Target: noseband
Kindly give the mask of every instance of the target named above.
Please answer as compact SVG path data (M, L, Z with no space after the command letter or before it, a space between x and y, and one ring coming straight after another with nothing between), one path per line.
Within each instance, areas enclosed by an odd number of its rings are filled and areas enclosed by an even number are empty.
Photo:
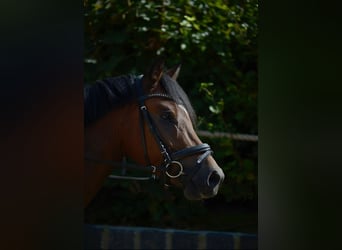
M163 93L157 93L146 95L144 95L142 85L142 77L135 78L135 83L138 99L140 123L141 136L145 160L147 164L146 166L141 166L133 164L122 163L110 161L94 159L86 156L86 160L114 166L120 166L124 168L130 168L143 170L152 172L151 177L139 177L117 176L112 176L112 178L134 180L141 180L156 179L156 174L158 170L161 174L162 173L164 185L166 185L166 176L171 179L174 179L186 175L189 181L193 177L200 168L204 160L213 152L208 144L205 143L190 147L185 148L171 153L165 145L145 104L145 100L152 98L162 98L176 101L170 96ZM154 166L151 162L148 153L144 124L146 124L158 145L160 149L160 152L163 158L163 162L161 166ZM196 161L195 168L191 175L186 174L183 166L180 160L193 155L197 155L200 154ZM170 168L173 171L176 167L176 173L170 172Z

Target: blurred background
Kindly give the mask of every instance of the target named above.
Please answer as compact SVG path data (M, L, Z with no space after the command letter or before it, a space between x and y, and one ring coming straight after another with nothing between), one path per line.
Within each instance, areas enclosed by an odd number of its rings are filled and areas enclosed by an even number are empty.
M165 56L168 68L181 61L182 67L178 81L188 95L197 113L198 119L197 130L253 135L258 135L257 101L258 95L257 61L258 5L257 0L231 1L220 0L211 2L202 0L152 1L84 0L84 80L86 84L93 84L97 79L126 74L142 74L150 63L158 56ZM257 233L257 184L258 140L238 140L227 137L208 137L201 135L201 140L211 145L214 151L214 157L226 174L226 178L217 197L203 201L187 201L183 196L182 190L174 189L164 190L160 183L116 180L109 179L93 201L85 210L85 222L92 224L123 225L128 226L149 226L167 228L209 230Z

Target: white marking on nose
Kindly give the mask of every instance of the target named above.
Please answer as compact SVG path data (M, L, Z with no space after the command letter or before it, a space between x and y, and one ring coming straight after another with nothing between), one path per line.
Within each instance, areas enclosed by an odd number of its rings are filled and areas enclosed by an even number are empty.
M186 114L188 117L189 118L190 118L189 114L184 106L180 104L178 104L178 108L179 107L183 110L184 110Z

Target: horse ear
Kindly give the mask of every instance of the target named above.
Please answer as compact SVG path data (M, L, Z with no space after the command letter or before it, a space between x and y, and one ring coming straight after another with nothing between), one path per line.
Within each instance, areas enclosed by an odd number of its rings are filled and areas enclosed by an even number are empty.
M146 74L144 76L143 80L144 90L148 92L157 88L160 80L162 76L164 68L164 63L165 65L164 59L159 59L148 69Z
M180 63L171 68L166 71L166 72L172 79L176 81L178 77L181 67L181 64Z

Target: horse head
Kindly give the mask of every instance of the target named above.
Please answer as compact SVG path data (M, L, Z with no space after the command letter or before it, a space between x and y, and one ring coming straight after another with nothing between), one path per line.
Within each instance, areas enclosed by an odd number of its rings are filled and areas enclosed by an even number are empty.
M186 94L177 82L181 66L177 65L170 69L164 70L164 61L158 61L149 68L144 75L137 80L137 95L138 101L136 105L132 105L131 109L127 114L133 120L139 120L138 125L133 128L133 124L129 124L130 132L127 133L129 138L124 142L124 153L135 161L143 165L147 165L156 166L156 175L163 179L165 184L177 186L183 188L185 197L190 200L206 199L216 195L225 177L223 172L215 160L212 155L212 151L209 145L202 142L196 133L195 128L195 113ZM137 146L142 144L144 150Z

